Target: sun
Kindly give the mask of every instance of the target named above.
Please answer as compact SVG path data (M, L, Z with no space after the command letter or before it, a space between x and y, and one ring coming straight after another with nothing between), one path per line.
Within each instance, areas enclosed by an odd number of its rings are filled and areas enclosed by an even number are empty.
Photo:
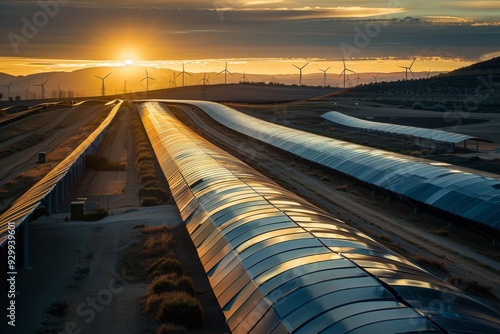
M134 63L134 60L130 59L127 59L123 61L124 64L128 66L134 65L135 61Z

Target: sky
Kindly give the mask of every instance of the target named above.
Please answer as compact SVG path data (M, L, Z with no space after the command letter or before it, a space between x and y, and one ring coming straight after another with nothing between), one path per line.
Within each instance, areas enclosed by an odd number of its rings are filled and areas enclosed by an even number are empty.
M246 0L184 1L156 0L137 1L125 0L36 0L1 0L0 5L0 72L16 75L25 75L50 71L68 71L96 66L121 66L133 63L140 66L169 68L180 70L185 62L195 73L219 69L227 60L235 71L268 74L285 74L297 72L292 64L302 65L308 62L315 64L304 69L304 74L333 66L332 71L339 73L343 68L342 58L357 72L393 72L401 70L400 66L408 66L414 58L418 58L413 71L448 71L500 55L500 1L421 1L405 0L365 1Z

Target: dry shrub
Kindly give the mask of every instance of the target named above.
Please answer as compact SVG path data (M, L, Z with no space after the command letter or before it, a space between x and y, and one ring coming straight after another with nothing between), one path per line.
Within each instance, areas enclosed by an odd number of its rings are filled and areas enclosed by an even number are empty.
M193 297L183 292L174 292L168 294L168 298L164 298L160 305L156 314L156 318L158 322L178 325L186 327L188 329L193 329L200 328L203 324L203 320L204 316L202 307L199 301Z
M425 268L432 271L444 274L448 274L448 269L445 263L441 261L429 258L419 255L420 256L415 256L413 259L416 263Z
M170 235L164 234L153 236L148 237L144 243L143 248L143 255L148 258L152 258L166 256L171 254L173 245L173 239Z
M159 307L163 300L168 299L168 294L150 294L146 299L144 308L146 313L155 315Z
M493 291L492 286L487 285L474 280L471 281L462 279L462 278L456 275L454 275L447 277L447 281L456 287L471 294L485 298L493 299L494 300L499 300L496 296Z
M182 326L175 325L169 324L162 324L158 329L156 333L159 334L184 334L186 333L186 329Z
M142 232L143 233L147 235L151 235L150 234L154 235L164 233L171 233L171 227L165 224L161 225L155 226L148 226L143 229Z
M183 273L183 269L181 263L176 259L164 257L158 259L149 266L148 265L147 271L151 278L158 276L164 275L173 274L177 277L180 277Z

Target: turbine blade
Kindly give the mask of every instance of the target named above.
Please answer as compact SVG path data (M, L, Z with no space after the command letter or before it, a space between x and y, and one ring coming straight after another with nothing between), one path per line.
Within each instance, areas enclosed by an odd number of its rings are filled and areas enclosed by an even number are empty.
M103 79L106 79L111 73L111 72L107 74Z

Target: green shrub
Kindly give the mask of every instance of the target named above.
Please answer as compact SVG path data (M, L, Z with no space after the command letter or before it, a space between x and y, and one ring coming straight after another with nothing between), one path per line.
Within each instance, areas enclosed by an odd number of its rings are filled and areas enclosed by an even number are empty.
M174 274L179 277L183 275L183 269L181 263L177 259L162 257L151 264L147 269L148 274L152 277L170 274Z
M189 329L195 329L202 326L204 316L201 304L198 300L187 294L182 292L177 292L175 293L170 293L170 298L163 300L156 314L157 321L164 323L168 323L183 326Z

